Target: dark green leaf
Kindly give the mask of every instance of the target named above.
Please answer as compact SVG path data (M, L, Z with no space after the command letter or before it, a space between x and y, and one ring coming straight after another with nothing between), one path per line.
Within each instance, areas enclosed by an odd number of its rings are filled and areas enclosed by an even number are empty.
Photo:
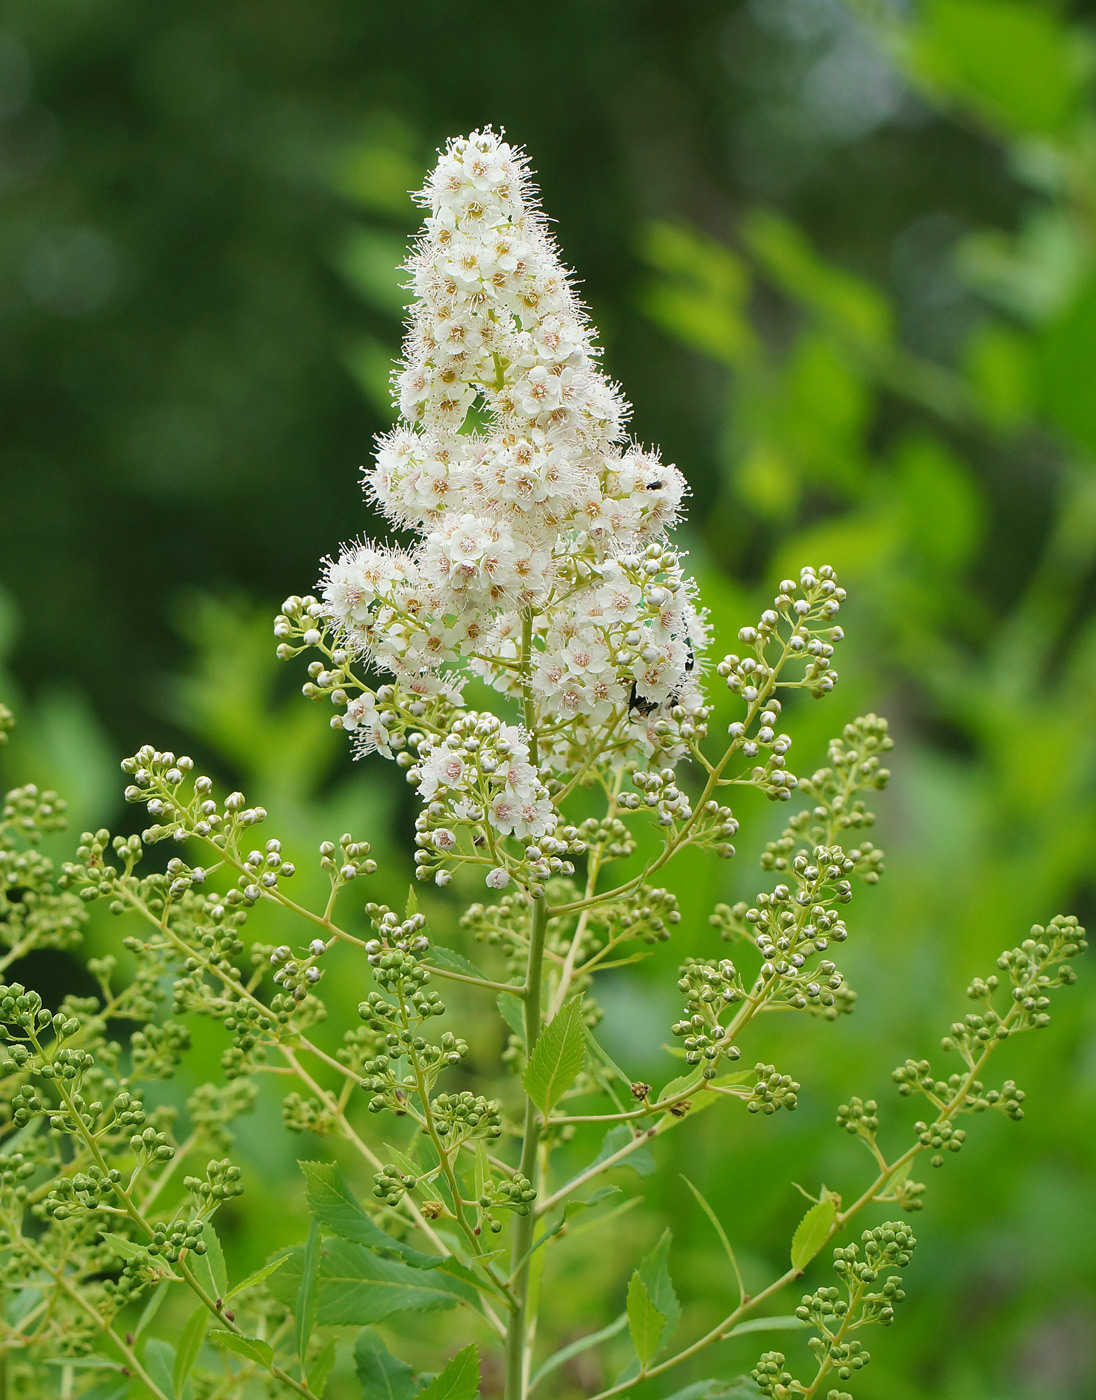
M425 1311L453 1306L457 1301L474 1302L477 1294L467 1283L439 1269L426 1271L383 1258L363 1246L337 1238L324 1241L317 1285L316 1322L321 1325L369 1325L400 1311L413 1310ZM286 1264L271 1276L268 1286L271 1295L290 1308L294 1305L300 1285L303 1252L300 1247L289 1251Z
M574 1082L583 1067L585 1059L585 1042L581 1014L581 998L575 998L544 1028L530 1056L523 1075L523 1084L527 1094L546 1117Z
M307 1203L313 1215L332 1232L347 1240L396 1255L416 1268L435 1268L442 1262L441 1256L426 1253L404 1244L388 1234L375 1224L352 1195L335 1164L301 1161L299 1165L305 1177Z
M313 1216L302 1256L302 1272L294 1309L297 1350L303 1371L308 1342L315 1322L317 1302L317 1282L321 1255L319 1221Z
M209 1342L222 1349L230 1351L268 1368L273 1361L273 1349L267 1342L238 1335L227 1330L213 1329L208 1334Z
M357 1373L366 1400L413 1400L417 1390L411 1367L390 1353L374 1330L366 1327L357 1336L354 1353Z
M442 1371L420 1394L420 1400L473 1400L479 1391L480 1369L478 1350L474 1344L470 1344L452 1358Z
M836 1211L836 1205L832 1198L828 1197L811 1205L802 1218L794 1233L791 1248L791 1262L794 1269L801 1270L820 1252L829 1238Z
M633 1141L636 1135L626 1123L621 1123L610 1129L603 1140L601 1149L591 1166L598 1165ZM657 1170L654 1157L649 1145L644 1144L637 1147L619 1162L619 1167L629 1167L642 1177L650 1176Z
M524 1005L521 999L513 994L503 992L498 994L496 1002L500 1014L513 1032L524 1042L525 1035L524 1020Z
M204 1304L199 1304L183 1327L176 1352L173 1370L173 1381L176 1393L181 1393L184 1384L200 1352L212 1315Z
M328 1380L337 1358L337 1340L333 1338L326 1344L310 1367L308 1373L308 1380L309 1388L318 1396L322 1397Z
M176 1356L175 1349L166 1340L151 1338L145 1346L142 1362L149 1376L170 1400L174 1400L176 1393L173 1377Z

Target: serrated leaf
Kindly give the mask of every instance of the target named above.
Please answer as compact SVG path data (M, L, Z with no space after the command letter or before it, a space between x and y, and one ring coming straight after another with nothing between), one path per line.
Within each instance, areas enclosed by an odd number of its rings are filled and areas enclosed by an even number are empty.
M646 1284L637 1269L632 1275L628 1285L626 1312L631 1339L640 1363L641 1372L645 1370L658 1349L667 1321L666 1315L657 1308Z
M675 1330L680 1318L680 1306L669 1274L668 1263L671 1240L671 1232L667 1229L663 1233L657 1245L640 1263L638 1271L650 1294L655 1306L666 1318L665 1340L669 1338Z
M173 1400L177 1392L174 1385L173 1374L176 1356L175 1349L165 1340L154 1338L149 1340L145 1347L142 1362L150 1377L164 1394Z
M366 1327L356 1337L354 1352L357 1374L366 1400L412 1400L417 1391L411 1367L390 1353L374 1330Z
M481 969L460 953L442 945L432 944L426 956L426 962L440 968L485 980L489 980Z
M591 1166L598 1165L633 1141L636 1135L626 1123L621 1123L610 1129L606 1134L598 1154ZM630 1168L642 1177L654 1174L657 1168L653 1154L649 1145L645 1144L637 1147L617 1165Z
M802 1270L824 1247L830 1235L836 1212L836 1205L831 1197L817 1202L808 1209L796 1228L791 1245L791 1264L797 1270Z
M523 1085L530 1098L546 1118L581 1072L585 1061L585 1041L581 1017L581 998L575 998L543 1029L530 1056L523 1075Z
M205 1222L201 1238L206 1246L206 1252L200 1255L191 1253L187 1256L187 1262L193 1274L213 1298L224 1298L228 1289L227 1274L222 1247L212 1221L208 1218Z
M273 1361L273 1350L268 1342L235 1334L226 1330L214 1329L208 1333L208 1341L220 1349L230 1351L268 1368Z
M470 1344L449 1361L443 1371L419 1394L419 1400L474 1400L479 1391L480 1365L476 1344Z
M176 1352L173 1370L173 1382L176 1393L181 1393L187 1378L200 1352L212 1315L204 1304L200 1304L191 1315L182 1330Z
M297 1350L303 1373L307 1346L315 1321L317 1302L317 1281L321 1255L319 1221L313 1216L302 1256L302 1272L294 1309Z
M316 1323L320 1325L367 1325L378 1322L397 1312L412 1310L428 1311L453 1306L458 1300L474 1304L478 1294L468 1283L443 1269L419 1270L400 1262L385 1259L363 1246L334 1237L324 1242L318 1275ZM285 1265L272 1275L268 1285L271 1296L291 1309L297 1298L302 1270L302 1248L288 1250Z
M283 1255L269 1262L230 1289L225 1296L225 1301L229 1300L248 1289L257 1285L263 1281L284 1264L287 1256Z
M310 1210L317 1219L339 1237L375 1249L397 1255L407 1263L419 1268L436 1268L442 1261L442 1257L420 1251L397 1240L374 1223L351 1193L335 1164L300 1161L299 1165L306 1180L306 1198Z
M520 998L510 993L500 992L496 999L496 1004L502 1017L513 1033L519 1037L524 1044L525 1033L524 1020L524 1005Z
M144 1252L141 1246L124 1236L111 1232L103 1232L101 1238L116 1256L127 1261L134 1259Z

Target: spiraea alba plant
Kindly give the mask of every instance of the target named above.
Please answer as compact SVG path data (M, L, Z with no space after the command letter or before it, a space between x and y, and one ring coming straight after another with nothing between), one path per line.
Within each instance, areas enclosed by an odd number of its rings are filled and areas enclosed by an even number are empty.
M1071 981L1084 933L1070 917L1036 928L966 990L973 1008L943 1038L951 1069L910 1060L893 1072L898 1091L921 1105L907 1146L883 1148L875 1101L850 1098L836 1118L868 1153L861 1191L848 1203L826 1189L808 1207L773 1278L746 1289L725 1224L697 1192L728 1257L704 1330L680 1314L669 1234L626 1269L586 1334L561 1341L544 1261L566 1262L578 1211L594 1226L622 1208L629 1160L658 1163L660 1139L709 1106L729 1116L795 1109L798 1083L749 1054L752 1024L763 1011L799 1010L831 1022L853 1005L837 962L853 888L881 872L864 796L886 784L887 725L872 714L845 725L817 772L793 777L783 711L797 690L822 699L832 688L843 591L826 566L785 581L735 653L709 662L706 616L671 535L686 488L681 474L625 435L626 405L600 368L589 325L540 215L523 156L489 130L450 143L420 196L428 217L408 265L415 299L396 387L402 423L380 442L365 487L408 545L353 544L325 568L319 596L290 597L275 624L282 658L315 651L304 693L332 703L357 752L395 761L417 794L415 873L420 881L467 897L464 952L438 945L414 895L397 911L361 896L377 866L357 834L320 846L329 896L308 908L286 892L299 854L257 834L267 812L195 773L191 759L146 748L122 765L154 824L138 838L88 832L58 882L36 843L61 820L58 799L28 787L8 794L0 836L3 967L37 947L76 944L91 900L126 918L125 964L110 956L88 963L101 992L46 1009L37 993L15 982L0 988L3 1084L0 1248L6 1300L2 1346L6 1395L203 1400L285 1395L437 1400L571 1396L815 1396L838 1400L869 1358L864 1329L892 1322L915 1239L903 1216L923 1204L916 1169L962 1147L966 1116L991 1111L1022 1117L1020 1089L988 1083L988 1060L1005 1039L1048 1023L1049 991ZM247 1278L227 1277L215 1212L249 1184L231 1158L232 1122L253 1103L262 1076L278 1076L287 1129L322 1135L329 1160L301 1162L309 1235ZM598 977L670 937L681 940L680 1020L648 1029L654 1049L672 1034L664 1083L639 1083L599 1042ZM766 888L750 900L716 907L704 930L680 928L670 866L687 847L731 858L737 823L727 799L742 785L789 803L794 815L763 855ZM178 1117L154 1090L187 1057L195 1012L232 1033L221 1081L199 1085ZM808 1337L760 1356L751 1375L710 1380L704 1349L762 1321ZM324 975L337 943L349 944L362 995L354 1025L324 1026ZM297 920L293 943L252 943L246 924L272 905ZM714 734L704 683L730 690L735 716ZM138 873L144 847L166 841L179 851L152 873ZM446 1012L447 990L477 1022L463 1026Z

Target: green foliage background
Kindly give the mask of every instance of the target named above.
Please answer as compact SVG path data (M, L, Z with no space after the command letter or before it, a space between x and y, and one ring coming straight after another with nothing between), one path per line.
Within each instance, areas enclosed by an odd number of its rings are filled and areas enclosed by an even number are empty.
M842 719L872 707L891 716L897 743L880 838L889 855L886 880L858 904L847 966L861 999L851 1024L769 1026L759 1053L805 1082L800 1109L784 1122L702 1115L660 1146L660 1172L642 1183L648 1206L613 1233L577 1235L548 1272L562 1337L585 1331L609 1293L622 1304L627 1260L672 1225L678 1290L716 1318L730 1287L718 1242L677 1176L686 1168L742 1245L747 1281L783 1257L802 1202L787 1180L853 1190L860 1164L832 1114L849 1094L875 1095L901 1137L889 1068L932 1049L963 1006L965 981L1060 906L1092 921L1096 812L1096 132L1092 104L1094 5L1018 0L674 0L560 0L552 6L252 0L7 0L0 10L0 543L2 695L21 714L5 777L58 786L72 801L74 827L124 822L117 760L145 740L187 750L270 808L270 830L301 853L345 828L371 840L382 866L370 895L397 903L409 877L410 811L399 775L375 759L358 767L273 661L269 622L284 594L312 586L319 557L371 525L355 476L387 414L386 379L399 340L401 297L392 271L417 217L407 199L445 136L491 121L529 148L567 258L580 270L611 369L636 405L635 431L681 465L695 491L688 539L723 641L799 563L832 563L851 593L840 685L832 701L803 717L792 765L809 772ZM1024 1124L979 1121L962 1156L934 1175L905 1310L858 1385L864 1400L1046 1400L1096 1393L1096 998L1088 974L1045 1038L1024 1046L1014 1070L1030 1097ZM714 952L706 915L717 899L751 897L770 814L759 809L730 867L696 862L679 881L685 918L673 942L608 986L608 1041L636 1077L667 1077L659 1047L678 1008L673 970L686 953ZM218 1223L242 1269L306 1232L297 1160L328 1149L284 1132L274 1098L263 1099L239 1142L248 1191ZM31 958L15 974L55 994L83 983L78 959ZM351 1018L365 981L349 959L333 1020ZM214 1077L222 1046L205 1025L192 1073ZM749 1339L724 1345L724 1375L753 1363ZM582 1367L560 1373L560 1396L583 1394ZM94 924L90 952L118 937L110 921Z

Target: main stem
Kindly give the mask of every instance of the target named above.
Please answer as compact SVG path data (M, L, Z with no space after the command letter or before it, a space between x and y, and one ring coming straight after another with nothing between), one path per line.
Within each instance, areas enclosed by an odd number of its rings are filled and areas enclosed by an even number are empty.
M525 1359L526 1313L530 1266L529 1256L537 1216L531 1209L526 1215L516 1217L512 1242L512 1289L515 1301L510 1314L506 1342L506 1400L525 1400ZM541 897L532 902L532 924L525 984L524 1019L527 1053L531 1054L540 1032L543 958L548 911L545 899ZM526 1097L524 1131L520 1170L536 1189L538 1185L538 1149L540 1138L538 1111L531 1099Z
M530 1255L537 1216L531 1208L526 1215L516 1217L513 1231L511 1260L513 1297L506 1337L506 1400L526 1400L526 1364L527 1310L530 1270ZM548 915L547 901L541 890L531 897L531 926L527 965L523 989L526 1054L530 1057L541 1031L542 1002L542 974ZM531 759L535 767L539 762L533 695L528 684L532 637L533 614L527 611L523 617L521 660L523 679L523 708ZM522 1151L519 1170L530 1182L534 1189L538 1189L540 1128L537 1109L530 1098L526 1097Z

